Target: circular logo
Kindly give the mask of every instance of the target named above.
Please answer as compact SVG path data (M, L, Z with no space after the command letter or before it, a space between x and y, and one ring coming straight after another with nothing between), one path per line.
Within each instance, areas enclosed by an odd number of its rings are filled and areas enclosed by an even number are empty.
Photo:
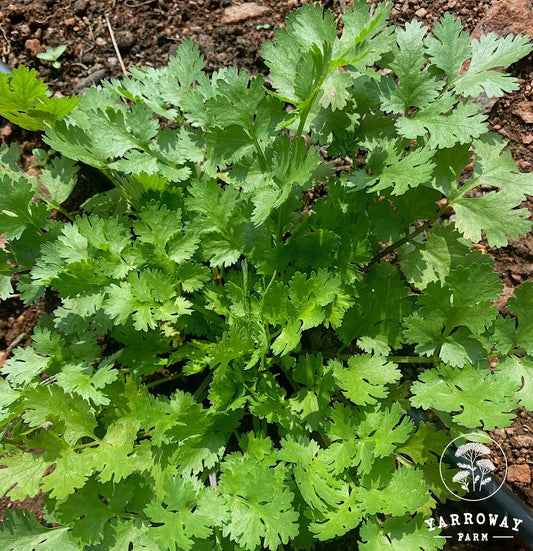
M447 490L456 497L464 501L482 501L489 498L500 490L503 485L507 475L507 459L501 446L494 440L488 436L477 433L469 433L455 438L447 445L440 458L439 465L439 470L442 481ZM504 465L504 475L501 483L490 475L496 470L496 464ZM479 442L479 440L495 444L492 450L484 443ZM452 466L452 471L445 470L447 466Z

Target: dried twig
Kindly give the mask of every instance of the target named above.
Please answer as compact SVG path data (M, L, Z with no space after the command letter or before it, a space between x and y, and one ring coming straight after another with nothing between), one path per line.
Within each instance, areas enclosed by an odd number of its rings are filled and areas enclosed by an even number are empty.
M156 0L146 0L142 2L132 4L129 0L125 0L124 5L130 8L137 8L151 3L155 1Z
M7 58L7 57L11 52L12 51L11 46L11 42L8 38L6 34L6 32L3 26L1 24L0 26L0 31L2 34L5 40L5 42L2 46L2 55Z
M111 38L115 51L123 72L124 76L129 76L119 49L114 35L113 29L112 29L108 14L106 12L105 17L106 21Z
M26 333L22 331L7 348L5 352L7 358L13 349L26 337Z

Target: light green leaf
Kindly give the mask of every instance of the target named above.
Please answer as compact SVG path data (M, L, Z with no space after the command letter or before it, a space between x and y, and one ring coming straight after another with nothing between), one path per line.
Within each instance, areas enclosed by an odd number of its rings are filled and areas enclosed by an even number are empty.
M348 367L346 370L341 363L337 361L333 362L335 376L344 395L356 405L372 404L387 396L389 392L387 385L394 382L400 378L401 373L396 364L389 362L377 356L373 356L369 354L363 354L348 358Z
M492 32L472 41L472 56L469 68L455 82L455 91L459 94L472 97L478 96L483 92L489 97L501 97L504 92L510 92L515 90L519 87L515 79L506 74L499 73L490 69L508 66L529 53L531 49L528 36L517 36L509 35L503 38L499 38Z
M453 204L456 215L456 225L458 229L466 238L476 242L481 241L482 237L481 230L485 233L489 246L494 247L502 247L507 245L509 239L517 240L520 235L526 235L531 229L532 223L528 219L528 209L513 209L516 205L516 200L502 192L491 192L480 197L459 199Z
M53 549L55 551L70 551L81 550L82 548L69 538L69 527L46 528L38 523L33 512L17 510L9 510L5 512L7 519L0 523L0 546L6 551L49 551Z
M469 428L482 428L490 430L500 426L507 426L515 415L509 412L515 407L512 399L518 388L517 382L507 379L503 372L492 373L486 368L466 365L461 369L445 366L434 369L427 370L419 376L419 380L412 385L411 390L413 394L411 401L414 407L432 408L452 413L455 422Z

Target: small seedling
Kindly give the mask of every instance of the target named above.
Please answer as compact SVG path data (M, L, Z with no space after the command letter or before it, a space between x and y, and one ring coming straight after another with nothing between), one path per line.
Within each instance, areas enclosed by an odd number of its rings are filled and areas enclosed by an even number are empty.
M38 160L30 165L30 168L39 168L45 166L50 162L53 155L53 151L49 150L45 150L40 148L36 148L32 150L32 155Z
M41 53L37 54L37 57L42 60L51 61L52 67L58 70L61 66L61 62L59 61L59 57L64 53L67 47L66 45L60 45L56 47L50 47L52 46L47 47L45 51Z

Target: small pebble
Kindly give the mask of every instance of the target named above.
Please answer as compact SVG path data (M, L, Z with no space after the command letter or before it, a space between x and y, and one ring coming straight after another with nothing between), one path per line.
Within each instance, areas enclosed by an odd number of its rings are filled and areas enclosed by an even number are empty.
M136 37L131 31L127 31L117 33L116 40L117 40L117 44L120 50L127 51L132 48L136 41Z
M523 435L517 435L519 436L514 436L511 438L511 442L514 447L523 448L533 448L533 436Z
M499 439L503 439L507 438L507 435L504 429L502 429L498 428L493 431L493 435L497 438Z
M231 6L225 9L221 22L224 24L236 24L255 18L264 16L271 12L269 7L261 6L254 2L249 2L243 4Z
M1 135L2 139L6 139L9 138L12 134L12 126L9 124L4 125L1 130Z
M43 47L38 39L29 39L25 41L25 49L29 52L32 57L36 57L37 55L43 51Z
M507 477L507 481L512 482L524 484L531 484L531 474L530 470L529 465L525 464L517 464L509 466Z
M28 24L21 24L18 30L22 36L28 36L31 34L31 30Z
M84 0L76 0L73 7L74 8L74 12L75 14L80 16L85 14L87 10L87 2Z

